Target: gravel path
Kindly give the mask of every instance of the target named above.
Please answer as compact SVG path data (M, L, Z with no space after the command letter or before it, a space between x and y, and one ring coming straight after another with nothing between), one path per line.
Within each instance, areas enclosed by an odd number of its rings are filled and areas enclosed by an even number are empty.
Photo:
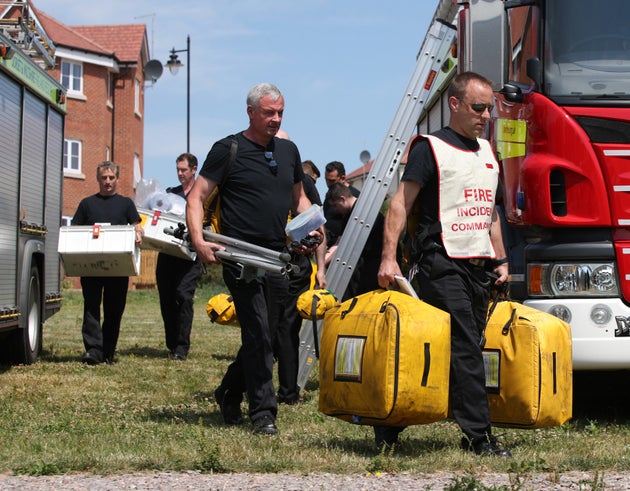
M57 490L107 491L132 490L136 491L247 490L281 490L285 491L324 490L364 491L394 489L399 490L441 490L455 483L456 479L467 479L469 475L450 473L418 474L343 475L323 474L311 474L303 476L288 474L202 474L196 472L162 473L139 473L113 476L71 475L35 477L25 476L0 475L0 487L3 491L14 490L42 491ZM630 490L630 473L601 473L572 471L560 474L549 473L513 475L493 473L477 473L474 478L490 490L506 489L531 490ZM462 484L457 489L473 489Z

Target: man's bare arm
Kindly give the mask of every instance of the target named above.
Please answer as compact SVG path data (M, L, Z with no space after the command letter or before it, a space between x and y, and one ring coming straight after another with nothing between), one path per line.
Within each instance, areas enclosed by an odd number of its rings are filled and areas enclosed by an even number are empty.
M217 185L214 181L209 180L202 176L199 176L187 198L186 211L186 220L189 235L194 248L200 261L204 263L218 263L219 261L214 254L214 251L224 249L224 247L218 244L210 242L206 242L203 237L204 204L206 200L210 195Z
M491 242L497 256L496 256L498 260L506 260L507 258L502 235L502 230L500 217L495 207L493 211L490 235ZM499 277L496 283L497 285L502 284L508 281L509 273L509 266L507 262L497 265L493 270Z
M400 236L406 224L407 217L411 210L420 190L420 185L412 181L402 181L392 200L385 221L381 263L378 274L379 287L385 288L394 283L394 275L400 275L401 271L396 259L396 253Z

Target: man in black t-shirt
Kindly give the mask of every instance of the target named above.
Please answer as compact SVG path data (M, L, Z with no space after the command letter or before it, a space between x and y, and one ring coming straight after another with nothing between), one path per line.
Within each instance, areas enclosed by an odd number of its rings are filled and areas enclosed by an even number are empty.
M342 302L352 297L378 289L378 272L381 258L383 235L384 216L379 212L374 221L368 238L364 246L347 287L341 298ZM331 185L326 196L326 201L336 214L343 217L342 226L346 226L357 200L349 187L338 182Z
M327 265L331 262L335 254L340 239L345 227L346 221L345 217L333 209L329 202L324 200L323 210L326 221L325 227L327 243L327 251L325 260ZM349 188L354 196L358 197L360 194L359 190L349 184L346 180L346 173L344 164L338 161L332 161L325 166L325 177L326 185L330 188L334 183L339 183Z
M314 204L322 205L321 199L318 191L316 187L316 181L320 174L316 165L311 160L307 160L301 163L304 174L303 185L307 198Z
M156 267L156 279L159 295L161 312L164 324L166 345L171 359L179 361L186 361L190 347L190 337L194 313L194 296L201 269L201 263L159 252ZM176 162L177 175L180 182L179 186L165 189L167 193L175 194L185 199L193 187L198 164L196 156L189 153L183 153L177 157Z
M232 137L225 138L215 143L209 152L187 201L187 223L190 237L199 259L205 263L219 263L215 252L224 248L219 244L205 241L203 237L203 204L219 183L221 231L224 235L278 251L286 250L285 227L290 210L299 214L311 205L305 195L302 185L303 173L298 149L291 140L276 138L284 113L284 98L276 86L267 83L254 86L249 92L247 98L248 128ZM214 392L225 424L242 424L240 404L246 391L254 434L276 434L277 402L272 378L273 368L273 343L275 323L287 305L289 294L289 281L284 275L268 272L254 279L241 279L239 266L226 261L223 265L223 278L232 296L241 328L242 345L235 359L229 366L220 386ZM318 281L325 286L324 245L317 249L318 266ZM230 150L232 138L237 139L238 147L236 157L230 165Z
M91 277L85 276L80 278L84 300L84 315L82 327L82 334L85 350L82 360L85 364L94 365L104 362L113 364L115 351L120 330L121 319L125 308L129 277ZM141 219L132 200L116 193L119 175L119 165L112 162L102 162L97 168L98 193L83 199L80 203L72 220L72 225L92 225L97 224L124 225L133 224L136 229L136 244L141 245L143 230L140 224ZM101 327L101 301L103 301L103 322Z

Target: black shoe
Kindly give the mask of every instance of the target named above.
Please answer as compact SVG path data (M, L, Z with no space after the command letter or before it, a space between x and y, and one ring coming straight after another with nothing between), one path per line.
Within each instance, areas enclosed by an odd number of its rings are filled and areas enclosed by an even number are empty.
M220 387L214 391L215 400L219 406L223 421L227 425L239 425L243 423L243 420L240 406L240 402L235 401L231 401L227 398L228 390L225 390Z
M187 358L187 356L179 353L171 353L169 357L170 357L170 359L177 361L185 361Z
M386 451L394 447L394 445L398 444L398 438L399 434L403 431L404 427L377 426L373 426L375 437L376 447L379 452Z
M264 416L253 422L253 433L256 434L275 435L278 431L275 422L274 418L271 416Z
M88 365L93 366L102 363L101 359L95 355L89 352L85 352L82 357L82 362Z
M115 356L108 356L110 357L106 357L104 361L106 364L111 365L115 364L117 360L113 357Z
M494 456L506 458L512 458L512 454L509 450L501 448L498 444L495 437L491 434L476 441L472 441L465 437L462 438L461 445L462 449L472 451L477 455L482 456Z

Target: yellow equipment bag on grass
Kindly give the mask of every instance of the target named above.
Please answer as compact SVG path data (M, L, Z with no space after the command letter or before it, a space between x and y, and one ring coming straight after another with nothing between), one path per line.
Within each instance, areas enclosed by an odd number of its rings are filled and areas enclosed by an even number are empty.
M570 326L555 316L519 303L510 301L498 301L485 329L486 341L483 351L486 373L486 386L488 393L491 421L495 426L521 428L536 428L561 425L572 417L572 342Z
M219 293L208 300L206 307L206 311L211 321L218 324L225 325L239 325L234 304L233 301L232 296L225 293Z
M326 312L323 323L320 356L319 382L320 386L319 412L358 424L404 426L434 422L446 418L448 407L450 348L450 315L406 294L392 290L377 290L350 299Z

